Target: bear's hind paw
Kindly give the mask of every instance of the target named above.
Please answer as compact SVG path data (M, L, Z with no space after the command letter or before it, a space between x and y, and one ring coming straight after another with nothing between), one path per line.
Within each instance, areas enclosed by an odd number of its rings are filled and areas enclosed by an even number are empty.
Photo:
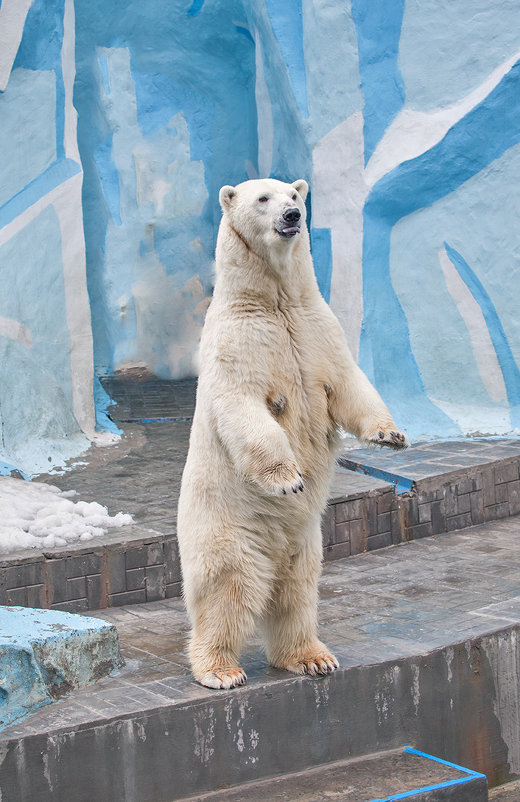
M237 667L236 669L231 668L213 669L195 677L199 683L210 688L227 690L242 685L246 685L247 677L243 669Z
M320 675L326 675L334 672L339 667L339 663L335 656L327 651L321 651L315 654L306 655L285 666L286 669L297 674L307 674L311 676Z

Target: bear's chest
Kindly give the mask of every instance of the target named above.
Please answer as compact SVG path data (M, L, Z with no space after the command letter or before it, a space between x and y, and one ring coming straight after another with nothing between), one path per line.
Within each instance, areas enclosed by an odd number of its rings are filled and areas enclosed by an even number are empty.
M303 314L280 314L276 316L275 327L270 357L268 405L273 415L279 419L296 416L300 418L307 417L309 413L316 415L326 414L327 402L326 390L327 380L326 359L319 349L319 333L311 320Z

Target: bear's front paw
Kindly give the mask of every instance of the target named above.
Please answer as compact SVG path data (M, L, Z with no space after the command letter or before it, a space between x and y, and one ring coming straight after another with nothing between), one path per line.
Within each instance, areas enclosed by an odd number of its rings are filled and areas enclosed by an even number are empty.
M271 495L281 496L293 493L303 492L304 488L303 480L301 472L296 464L277 463L264 471L260 482L263 488Z
M386 446L396 450L407 448L410 444L406 434L396 428L378 427L369 434L366 439L369 445L373 445Z

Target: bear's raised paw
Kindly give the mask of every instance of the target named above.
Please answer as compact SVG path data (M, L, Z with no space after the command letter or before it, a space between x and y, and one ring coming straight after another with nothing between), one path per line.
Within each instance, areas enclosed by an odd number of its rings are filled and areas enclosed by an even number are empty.
M406 434L396 428L393 429L381 427L373 431L368 435L367 439L368 445L376 445L389 447L395 450L399 450L409 447L410 443Z
M280 463L269 467L264 473L260 482L263 488L271 495L280 496L284 496L292 493L296 494L304 491L304 485L301 470L295 465L289 465L284 463Z

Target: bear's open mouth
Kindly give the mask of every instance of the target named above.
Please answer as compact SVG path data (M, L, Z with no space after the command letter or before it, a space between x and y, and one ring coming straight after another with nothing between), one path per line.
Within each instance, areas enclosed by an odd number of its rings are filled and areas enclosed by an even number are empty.
M284 238L290 238L300 233L300 225L295 225L291 226L285 227L281 229L275 229L280 236Z

